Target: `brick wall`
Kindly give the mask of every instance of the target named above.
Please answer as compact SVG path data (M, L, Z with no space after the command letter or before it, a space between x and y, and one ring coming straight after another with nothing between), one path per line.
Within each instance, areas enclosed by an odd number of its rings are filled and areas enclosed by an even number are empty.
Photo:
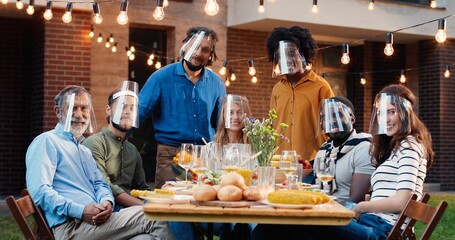
M455 141L453 137L455 133L455 129L454 125L455 119L454 107L455 97L455 85L453 76L448 79L444 78L442 74L445 69L445 64L453 64L455 61L455 42L449 41L443 44L438 44L433 40L428 40L419 42L419 53L420 101L420 115L423 121L429 129L431 133L433 141L433 149L436 154L436 158L427 178L429 182L441 183L441 190L451 190L455 189L455 180L453 176L455 169L454 159L455 153L454 145Z

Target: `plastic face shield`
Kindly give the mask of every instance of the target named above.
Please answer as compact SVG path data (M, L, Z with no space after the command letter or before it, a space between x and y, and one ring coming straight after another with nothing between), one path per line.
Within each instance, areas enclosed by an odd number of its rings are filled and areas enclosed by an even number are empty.
M181 48L180 50L180 54L183 58L185 60L189 62L193 59L193 57L201 55L208 56L212 53L213 45L213 41L214 41L211 36L207 35L205 31L200 31L192 36L189 40L187 40Z
M139 127L138 110L138 83L131 81L124 81L121 85L120 90L113 95L113 102L111 107L112 111L111 116L111 120L116 124L126 129L131 129L131 127L137 128Z
M334 99L327 99L322 102L320 106L319 115L320 119L319 120L322 133L329 134L343 132L351 132L353 129L353 125L351 120L351 116L353 116L352 110L344 104Z
M412 110L412 106L410 102L406 99L396 95L382 93L376 97L373 107L371 119L369 132L374 135L387 134L385 135L391 136L397 133L401 133L408 132L410 127L410 120L409 115Z
M242 96L228 94L226 98L224 105L225 111L224 110L225 128L227 129L240 130L244 127L243 122L246 117L250 114L250 110L248 105L247 98Z
M273 66L272 77L290 74L294 74L298 72L303 72L307 64L305 59L299 52L299 50L295 44L291 42L285 41L280 41L277 49L274 54Z
M61 110L61 119L65 132L69 132L73 134L73 136L77 138L81 136L85 133L93 133L96 129L96 120L93 110L90 97L89 95L83 92L77 93L79 94L69 92L71 93L66 94L64 106Z

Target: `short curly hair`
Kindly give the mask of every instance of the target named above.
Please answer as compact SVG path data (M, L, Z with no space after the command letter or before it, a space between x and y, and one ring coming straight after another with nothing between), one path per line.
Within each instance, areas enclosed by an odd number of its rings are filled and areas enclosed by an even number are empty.
M219 40L216 32L213 30L206 27L196 26L197 27L192 27L187 30L187 34L186 38L182 41L184 43L188 41L191 37L201 31L203 31L214 40L213 42L213 46L212 51L210 56L211 56L208 62L207 66L211 66L218 58L215 50L216 44L216 43Z
M266 47L268 54L268 58L271 63L274 58L274 52L278 49L278 45L280 41L288 41L294 43L298 47L300 54L304 56L307 62L312 64L317 53L317 45L309 29L304 28L297 26L290 27L292 28L278 27L271 32L266 41Z

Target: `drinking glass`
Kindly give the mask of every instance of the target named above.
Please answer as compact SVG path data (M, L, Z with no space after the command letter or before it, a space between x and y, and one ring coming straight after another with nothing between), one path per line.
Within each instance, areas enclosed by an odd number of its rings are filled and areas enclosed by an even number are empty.
M294 175L297 170L298 164L298 159L296 151L292 150L283 150L280 157L279 167L283 172L286 176L287 182L287 189L291 189L290 178L291 175Z
M243 151L242 148L238 148L240 149L240 163L238 164L239 168L237 169L237 173L239 173L244 178L246 187L247 186L251 186L252 182L253 170L254 159L251 159L251 151L246 146ZM248 145L249 148L249 144L241 144L244 145Z
M209 164L208 158L207 149L205 146L201 145L194 145L191 157L192 165L191 163L190 169L197 174L198 184L200 184L201 177L202 173L206 172L208 170Z
M322 183L323 181L323 192L327 194L329 193L329 191L324 189L327 189L327 183L334 179L335 171L335 158L327 157L319 157L315 159L315 168L316 176Z
M240 153L238 148L234 146L229 146L231 147L227 147L223 161L223 170L227 172L235 171L239 168L240 158Z
M180 149L180 156L178 161L180 166L185 170L185 189L188 189L188 184L187 186L188 178L187 180L188 174L188 172L191 166L192 161L191 160L191 156L193 149L193 144L186 143L182 143Z

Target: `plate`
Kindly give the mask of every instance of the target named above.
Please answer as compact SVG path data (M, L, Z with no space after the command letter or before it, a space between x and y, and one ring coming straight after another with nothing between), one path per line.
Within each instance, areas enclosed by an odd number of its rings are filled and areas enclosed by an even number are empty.
M312 208L316 206L325 205L323 204L316 204L318 205L310 204L287 204L271 203L267 200L262 200L261 203L264 204L278 208L295 209Z
M146 197L142 197L140 196L139 198L148 201L146 202L154 203L173 204L183 204L188 203L192 200L194 200L194 198L192 196L188 195L174 195L174 197L173 199L169 198L158 198Z
M298 183L300 188L300 190L311 189L313 189L317 186L305 183ZM276 184L275 185L275 186L281 189L286 189L287 187L288 186L281 184L283 183L278 183Z
M202 206L211 206L226 207L230 208L247 207L260 204L260 202L254 201L245 201L247 200L239 201L222 201L218 200L212 201L202 201L190 200L191 204Z

